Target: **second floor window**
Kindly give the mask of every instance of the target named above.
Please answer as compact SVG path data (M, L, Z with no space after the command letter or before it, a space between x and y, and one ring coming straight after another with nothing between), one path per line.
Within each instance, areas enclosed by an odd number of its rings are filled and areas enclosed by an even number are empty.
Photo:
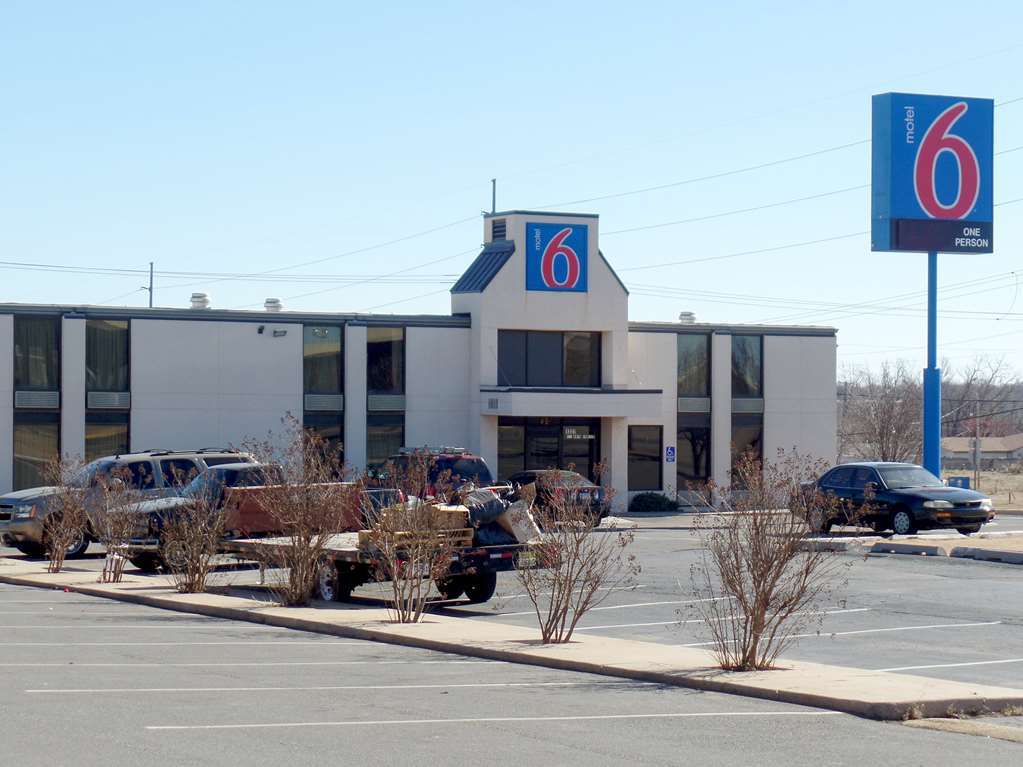
M405 328L369 327L367 331L367 385L369 395L400 395L405 393L405 378L404 374L405 356Z
M55 317L14 316L14 389L20 391L56 391L60 389L60 319Z
M710 397L710 336L705 334L679 334L677 338L677 365L678 397Z
M303 330L304 335L303 348L304 390L305 394L319 394L334 395L343 393L342 326L305 326Z
M127 320L86 320L86 390L92 392L129 392L129 325Z
M563 387L601 387L601 332L567 332L500 330L498 334L498 385L508 386Z
M763 336L754 336L732 335L732 398L763 398L763 373L762 358Z

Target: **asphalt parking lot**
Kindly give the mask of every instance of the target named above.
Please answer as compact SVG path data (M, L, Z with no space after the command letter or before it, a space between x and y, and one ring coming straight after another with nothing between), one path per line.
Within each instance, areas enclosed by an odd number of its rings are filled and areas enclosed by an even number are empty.
M835 593L818 630L817 624L786 651L785 657L863 668L889 670L953 680L1023 688L1023 570L1021 566L942 557L842 554L844 586ZM582 619L579 631L615 637L684 645L708 646L711 639L691 589L689 570L701 558L700 540L691 532L678 530L651 530L636 533L633 549L643 567L634 589L610 593L602 604ZM513 575L505 575L499 585L499 596L489 605L457 607L452 610L484 619L531 626L536 620ZM1005 517L986 529L992 532L1023 529L1023 517ZM949 531L935 531L932 535L949 535Z
M754 748L762 765L818 763L855 766L898 750L916 763L978 758L988 765L1018 764L1018 744L872 722L829 712L751 699L475 659L182 614L57 591L0 585L0 754L5 764L293 764L326 759L355 763L476 765L482 762L501 764L745 764Z

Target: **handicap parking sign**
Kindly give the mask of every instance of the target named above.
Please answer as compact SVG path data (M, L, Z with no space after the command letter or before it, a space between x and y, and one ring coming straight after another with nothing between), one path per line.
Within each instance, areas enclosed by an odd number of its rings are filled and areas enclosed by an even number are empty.
M667 463L674 463L676 458L676 450L675 446L666 446L665 451L665 459Z

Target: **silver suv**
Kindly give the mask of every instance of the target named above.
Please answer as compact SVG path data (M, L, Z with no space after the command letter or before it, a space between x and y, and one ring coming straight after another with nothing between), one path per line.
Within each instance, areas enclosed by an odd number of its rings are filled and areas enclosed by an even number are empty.
M147 497L154 498L175 495L193 478L210 467L231 463L249 463L255 461L251 455L228 449L209 448L191 451L150 450L99 458L85 465L74 480L76 485L83 488L96 488L102 479L116 473L120 477L125 477L130 485ZM48 512L46 500L57 492L51 487L38 487L0 495L0 539L31 557L45 555L44 520ZM70 558L82 557L96 535L87 528L80 539L69 547L66 556ZM99 493L86 493L87 512L95 511L88 506L98 502Z

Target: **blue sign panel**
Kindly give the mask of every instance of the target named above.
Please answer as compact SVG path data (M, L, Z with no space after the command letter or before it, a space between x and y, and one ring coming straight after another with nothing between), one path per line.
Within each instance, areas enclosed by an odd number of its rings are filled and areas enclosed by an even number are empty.
M535 291L586 292L588 284L588 226L583 224L530 223L526 223L526 290Z
M666 446L665 451L665 463L674 463L676 460L676 450L675 446Z
M872 249L876 251L923 251L973 253L990 253L993 249L993 100L895 93L873 96L872 123Z

